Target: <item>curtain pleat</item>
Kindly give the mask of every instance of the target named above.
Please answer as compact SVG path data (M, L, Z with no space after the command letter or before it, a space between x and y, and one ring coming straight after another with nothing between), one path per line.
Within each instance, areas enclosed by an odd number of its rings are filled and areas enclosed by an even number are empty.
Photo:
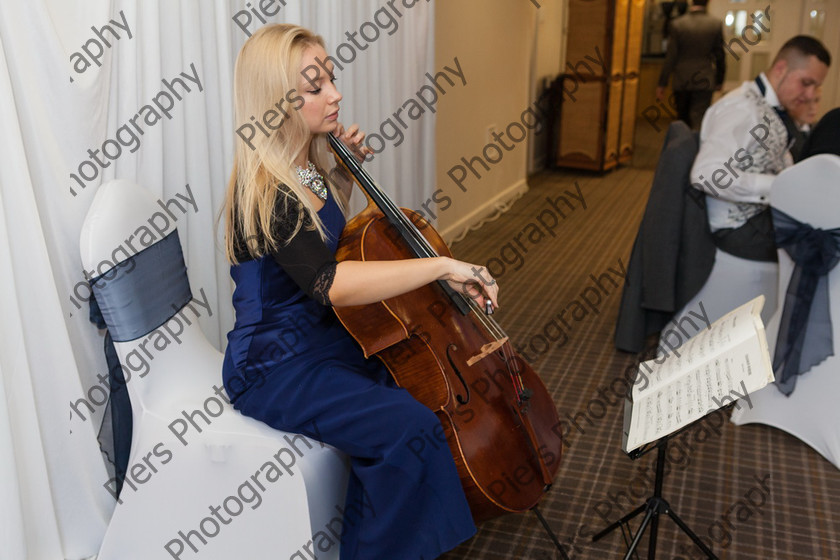
M102 494L100 486L106 481L106 471L95 440L92 422L73 424L68 403L80 396L89 377L83 364L94 356L98 335L77 328L87 317L70 309L68 294L78 273L78 232L85 208L68 193L68 162L74 159L72 146L84 144L95 131L104 131L105 119L97 100L102 91L98 84L71 84L61 43L43 3L7 3L0 5L0 81L2 124L0 128L0 206L2 210L2 296L0 336L0 370L5 397L0 403L0 415L10 428L10 448L1 449L4 484L15 483L18 495L2 507L3 527L19 527L18 532L0 544L11 548L8 558L32 559L83 558L95 551L113 507L113 500Z

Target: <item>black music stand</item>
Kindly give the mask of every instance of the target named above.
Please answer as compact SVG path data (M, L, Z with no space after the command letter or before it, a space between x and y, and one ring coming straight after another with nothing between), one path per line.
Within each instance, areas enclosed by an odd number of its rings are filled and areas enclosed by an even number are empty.
M556 535L545 519L537 506L533 506L532 510L535 514L542 525L545 531L551 539L561 556L563 560L570 560L569 557L559 541Z
M608 526L592 537L594 543L616 529L621 528L623 535L625 526L632 539L624 560L629 560L633 556L645 530L650 526L651 531L649 539L648 560L655 560L658 529L658 515L667 514L674 522L706 555L709 560L720 560L672 509L669 504L662 496L662 489L667 445L670 437L675 436L694 424L693 422L673 433L665 436L655 442L626 453L631 460L635 460L652 450L657 448L657 459L653 494L646 502ZM628 435L632 402L627 398L625 405L624 429L623 434L625 448ZM634 538L628 525L629 521L644 511L645 515Z

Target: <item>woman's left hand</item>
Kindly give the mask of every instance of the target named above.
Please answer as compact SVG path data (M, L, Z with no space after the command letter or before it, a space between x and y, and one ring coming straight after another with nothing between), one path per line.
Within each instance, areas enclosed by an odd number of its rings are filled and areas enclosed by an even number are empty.
M367 155L373 155L373 151L369 147L364 145L363 142L365 135L360 129L358 124L353 124L346 131L340 121L334 133L336 137L340 139L356 156L360 161L364 161Z

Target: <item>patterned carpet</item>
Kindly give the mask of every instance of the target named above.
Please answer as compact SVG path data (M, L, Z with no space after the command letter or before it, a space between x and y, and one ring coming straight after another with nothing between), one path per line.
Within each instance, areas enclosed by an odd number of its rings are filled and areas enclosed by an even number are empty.
M543 377L570 434L554 487L543 500L540 508L572 559L622 558L626 549L619 530L593 544L590 536L639 505L652 493L655 452L633 461L621 452L620 426L624 409L615 396L625 388L620 379L636 357L613 349L612 339L624 272L648 193L657 148L637 154L636 167L624 167L604 175L549 171L531 179L529 192L497 220L489 222L452 247L455 257L487 265L501 284L500 309L496 317L516 346ZM799 440L779 430L760 425L733 426L723 414L717 412L670 444L663 493L675 512L721 557L732 559L840 559L840 471ZM502 517L482 524L476 537L442 558L448 560L561 559L533 513ZM658 559L689 560L705 558L671 520L660 517ZM548 325L563 314L565 336L546 337ZM639 549L639 557L647 558L647 534ZM634 532L642 516L632 522Z

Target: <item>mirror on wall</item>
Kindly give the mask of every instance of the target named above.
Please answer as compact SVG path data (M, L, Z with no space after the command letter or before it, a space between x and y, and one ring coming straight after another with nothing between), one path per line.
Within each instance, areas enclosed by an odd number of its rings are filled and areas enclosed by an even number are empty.
M825 9L811 9L807 15L807 21L806 25L808 29L808 34L824 40L824 33L826 14Z

